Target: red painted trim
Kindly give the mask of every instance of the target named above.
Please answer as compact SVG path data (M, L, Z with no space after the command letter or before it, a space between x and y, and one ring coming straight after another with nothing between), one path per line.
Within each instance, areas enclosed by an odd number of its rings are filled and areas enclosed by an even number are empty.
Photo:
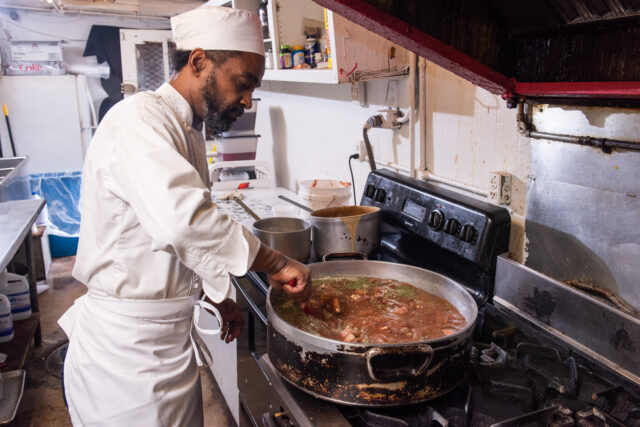
M413 52L494 94L500 95L513 91L513 84L507 77L476 60L397 18L384 12L362 0L313 0L314 2L335 12L373 32Z
M597 98L621 98L640 97L640 82L636 81L632 82L560 82L538 83L516 83L515 93L522 96L536 97L574 97Z

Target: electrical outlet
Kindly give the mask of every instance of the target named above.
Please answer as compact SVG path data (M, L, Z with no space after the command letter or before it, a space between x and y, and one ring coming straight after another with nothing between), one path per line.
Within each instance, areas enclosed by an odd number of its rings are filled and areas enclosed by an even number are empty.
M512 177L511 174L504 172L490 172L490 178L489 193L488 197L490 202L496 204L510 204L511 200Z

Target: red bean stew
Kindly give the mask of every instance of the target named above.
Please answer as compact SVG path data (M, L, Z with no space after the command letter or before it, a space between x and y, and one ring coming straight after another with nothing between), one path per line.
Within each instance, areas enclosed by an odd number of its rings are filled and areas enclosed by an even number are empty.
M309 301L301 305L283 294L278 296L274 305L275 312L284 320L296 327L310 333L328 338L351 343L379 344L384 343L401 343L425 341L452 334L464 328L466 320L454 306L444 299L417 288L409 284L394 280L363 277L328 277L311 280L313 288Z

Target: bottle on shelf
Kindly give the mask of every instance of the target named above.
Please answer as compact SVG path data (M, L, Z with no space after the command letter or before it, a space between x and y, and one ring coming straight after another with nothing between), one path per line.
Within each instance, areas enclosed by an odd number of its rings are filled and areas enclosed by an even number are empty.
M270 38L269 32L268 19L268 5L267 0L263 0L260 4L258 9L258 13L262 26L262 30L263 38L266 39Z
M313 67L316 65L316 53L319 53L319 44L314 36L308 36L305 43L304 50L304 56L305 62L309 65Z
M292 55L293 67L297 67L303 65L301 64L305 63L305 58L303 46L299 45L296 45L291 47Z
M268 48L265 52L265 68L268 69L273 69L274 64L273 61L273 54L271 48Z
M280 68L283 69L289 69L293 67L293 59L291 50L289 45L283 45L281 46L280 55Z

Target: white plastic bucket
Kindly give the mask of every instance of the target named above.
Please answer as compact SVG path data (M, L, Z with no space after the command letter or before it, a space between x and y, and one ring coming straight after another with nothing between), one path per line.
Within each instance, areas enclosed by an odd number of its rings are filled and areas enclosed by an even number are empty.
M5 295L10 300L12 316L13 321L26 319L30 317L32 313L28 281L24 276L16 274L10 273L6 271L0 272L0 293Z
M300 187L298 193L299 197L310 204L311 209L315 210L322 209L329 207L346 206L351 204L351 200L352 192L351 183L343 181L324 179L318 179L314 180L307 180L300 182Z

